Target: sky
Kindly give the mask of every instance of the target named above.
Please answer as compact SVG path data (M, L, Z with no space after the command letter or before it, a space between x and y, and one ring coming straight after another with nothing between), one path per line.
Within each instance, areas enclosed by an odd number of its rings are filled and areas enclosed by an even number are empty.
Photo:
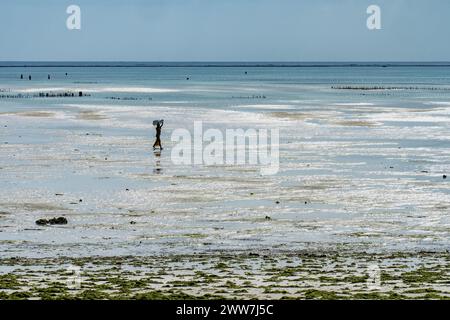
M122 0L0 0L0 61L450 61L450 0ZM81 8L81 30L70 30L66 27L67 7L74 4ZM368 5L377 4L381 10L381 30L369 30L366 25Z

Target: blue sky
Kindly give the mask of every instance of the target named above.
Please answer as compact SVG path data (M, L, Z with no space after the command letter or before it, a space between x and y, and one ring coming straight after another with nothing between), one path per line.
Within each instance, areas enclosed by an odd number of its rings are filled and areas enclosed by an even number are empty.
M446 0L167 0L71 0L0 0L0 60L7 61L35 60L84 61L450 61L450 1ZM80 5L82 14L82 30L70 31L66 28L66 8L72 4ZM382 30L369 31L366 26L367 8L371 4L380 5L382 12Z

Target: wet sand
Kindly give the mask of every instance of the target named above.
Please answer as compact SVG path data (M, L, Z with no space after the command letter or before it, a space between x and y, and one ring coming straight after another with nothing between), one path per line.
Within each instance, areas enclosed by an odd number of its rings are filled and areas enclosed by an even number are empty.
M0 115L0 239L2 283L18 283L11 288L2 287L2 295L25 293L26 283L34 288L26 298L53 297L34 280L41 274L45 279L43 286L52 287L64 280L65 270L51 276L51 268L63 270L70 264L96 264L84 271L89 279L86 288L102 298L132 297L148 292L147 298L184 294L190 296L260 298L357 298L416 297L448 297L448 255L450 232L450 180L442 179L450 167L448 106L431 105L425 110L403 108L350 105L329 106L325 109L309 107L296 114L288 105L284 111L273 111L274 107L211 109L175 104L149 108L145 106L65 103L58 109L32 106L5 110ZM174 166L170 158L170 133L177 128L191 128L195 119L203 119L205 128L280 128L280 172L273 176L260 176L258 166ZM366 265L374 260L394 283L373 292L367 288L367 270L359 266ZM212 285L204 284L217 269L213 266L233 252L248 250L257 253L257 258L238 254ZM151 124L155 118L167 119L162 138L165 150L157 157L152 150L154 130ZM198 269L199 275L182 276L186 269L173 264L180 257L206 267ZM69 223L63 226L36 226L37 219L65 216ZM123 265L143 264L141 272L128 274L113 266L123 259ZM323 252L327 258L308 258L306 267L294 262L305 259L298 251L311 253ZM398 262L398 268L384 270L383 263L394 262L388 255L401 256L406 253L408 257ZM264 265L249 272L251 283L244 283L242 276L253 262ZM418 282L409 281L405 271L427 275ZM268 269L292 261L297 269L278 268L273 275ZM155 265L169 275L146 276ZM61 289L55 296L83 295L83 291L69 292ZM335 258L353 262L354 266L332 265ZM142 288L137 284L142 274L146 280ZM276 276L277 285L276 289L269 279ZM120 283L111 283L114 278L121 278ZM107 277L104 284L99 277Z

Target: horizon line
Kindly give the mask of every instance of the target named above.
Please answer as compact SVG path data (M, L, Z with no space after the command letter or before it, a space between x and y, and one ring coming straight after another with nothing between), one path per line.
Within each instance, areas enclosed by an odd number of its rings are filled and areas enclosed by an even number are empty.
M10 60L0 61L0 67L12 67L16 68L27 67L365 67L397 67L418 66L429 67L445 67L450 66L450 61L369 61L364 61L360 60L354 61L214 61L210 60L200 61L151 61L117 60L90 61L86 60L69 60L65 61L61 60L32 60L28 61L24 60L20 60L14 61Z

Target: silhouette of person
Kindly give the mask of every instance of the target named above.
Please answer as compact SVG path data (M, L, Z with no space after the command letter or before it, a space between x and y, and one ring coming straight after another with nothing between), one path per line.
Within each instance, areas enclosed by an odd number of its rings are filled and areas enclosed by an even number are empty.
M156 149L156 147L159 147L161 151L163 149L161 143L160 137L161 133L161 129L163 125L163 120L160 121L158 121L156 125L156 138L155 142L153 146L153 149Z

